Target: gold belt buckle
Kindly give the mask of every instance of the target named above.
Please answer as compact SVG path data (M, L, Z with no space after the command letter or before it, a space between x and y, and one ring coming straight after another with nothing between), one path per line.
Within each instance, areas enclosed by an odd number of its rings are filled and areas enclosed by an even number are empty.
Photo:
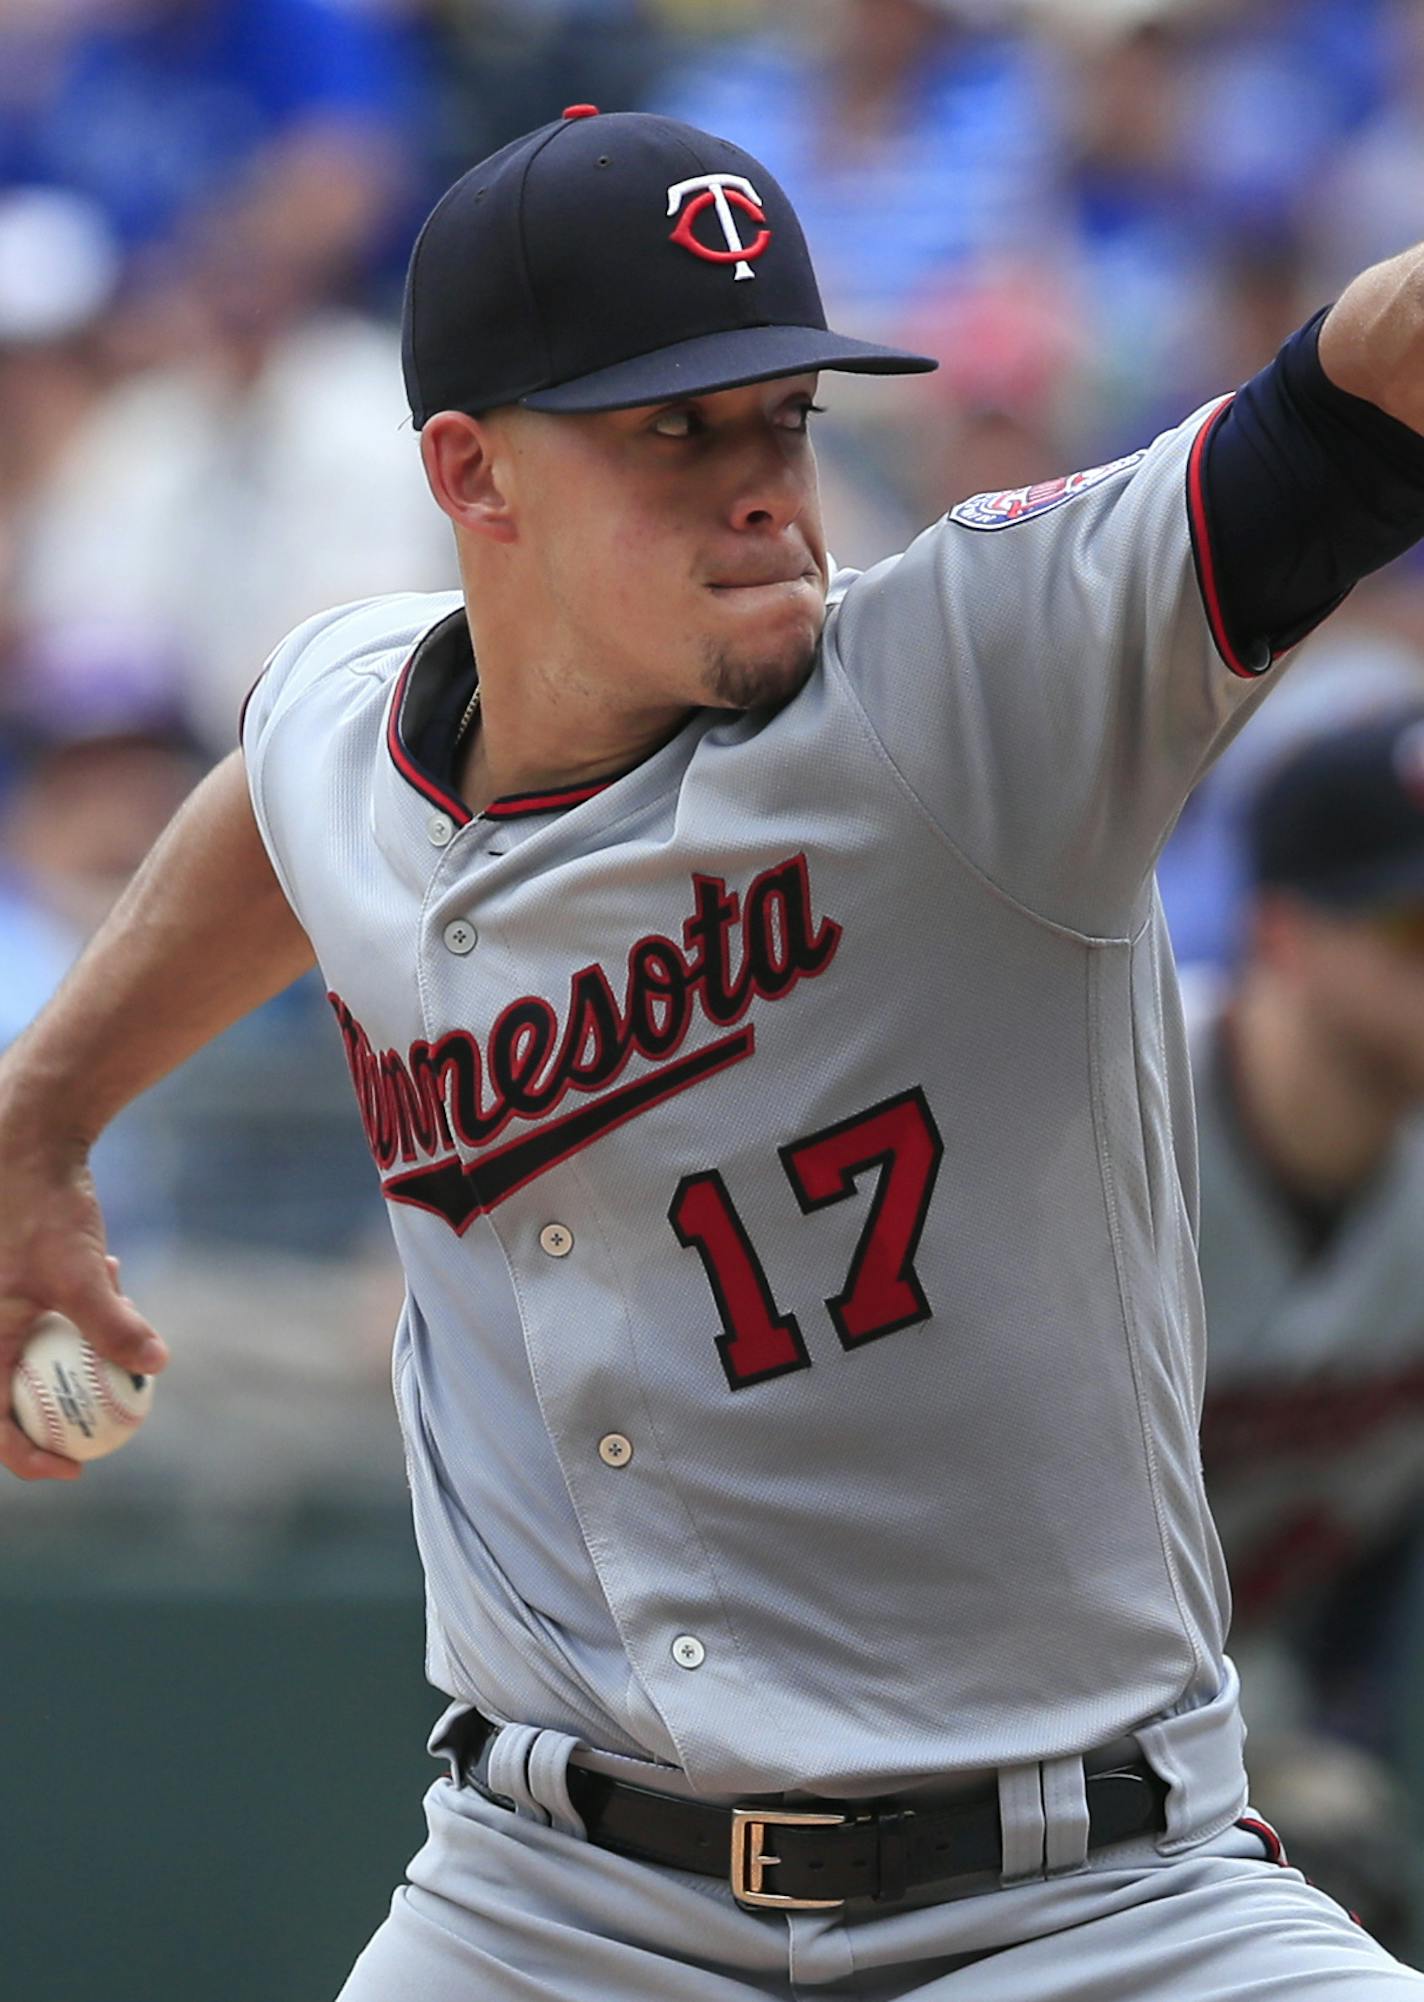
M844 1898L810 1899L781 1895L762 1889L766 1870L782 1860L765 1850L766 1831L773 1826L842 1826L848 1818L843 1814L734 1808L732 1814L730 1884L737 1902L747 1907L807 1910L839 1908L845 1904Z

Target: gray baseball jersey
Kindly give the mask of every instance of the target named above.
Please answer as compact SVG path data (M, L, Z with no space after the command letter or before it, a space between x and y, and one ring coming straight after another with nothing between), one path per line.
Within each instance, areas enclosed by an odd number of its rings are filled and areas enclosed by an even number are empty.
M1320 1256L1311 1259L1295 1221L1251 1148L1229 1085L1221 990L1196 979L1186 983L1201 1165L1200 1262L1212 1343L1202 1438L1209 1493L1230 1563L1238 1625L1299 1608L1339 1576L1342 1567L1399 1526L1424 1498L1424 1123L1404 1128L1385 1167L1358 1196Z
M383 598L311 620L280 647L248 708L244 739L256 812L275 865L327 978L408 1283L394 1369L429 1601L429 1674L455 1698L677 1768L706 1795L795 1788L842 1796L1084 1750L1164 1713L1220 1710L1229 1773L1241 1770L1223 1641L1225 1581L1197 1464L1204 1332L1190 1226L1196 1191L1184 1037L1151 865L1191 784L1248 711L1257 689L1217 657L1188 529L1205 411L1131 459L1043 487L969 501L879 567L837 574L816 671L779 712L702 712L638 768L574 792L501 801L473 819L434 769L474 679L456 597Z

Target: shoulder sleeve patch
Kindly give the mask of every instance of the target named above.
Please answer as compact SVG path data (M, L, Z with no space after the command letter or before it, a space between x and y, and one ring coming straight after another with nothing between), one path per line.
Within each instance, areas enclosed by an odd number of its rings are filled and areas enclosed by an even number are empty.
M962 502L951 510L946 519L973 530L999 530L1039 516L1072 500L1120 472L1139 464L1146 452L1140 451L1095 467L1019 489L979 494Z

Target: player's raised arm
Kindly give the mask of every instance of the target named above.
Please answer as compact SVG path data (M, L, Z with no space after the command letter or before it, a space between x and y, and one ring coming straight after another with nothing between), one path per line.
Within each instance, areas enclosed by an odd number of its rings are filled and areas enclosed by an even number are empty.
M1375 405L1416 432L1424 433L1424 246L1418 246L1367 270L1351 282L1324 320L1318 350L1323 369L1336 386Z
M234 752L201 783L175 817L49 1006L0 1060L0 1160L4 1161L0 1229L0 1383L6 1383L36 1312L55 1307L76 1321L97 1350L124 1366L149 1373L164 1365L163 1344L118 1288L88 1167L92 1142L120 1109L226 1028L290 983L313 964L312 950L271 868L254 819L241 754ZM25 1478L73 1476L74 1465L32 1447L7 1416L0 1420L0 1465Z

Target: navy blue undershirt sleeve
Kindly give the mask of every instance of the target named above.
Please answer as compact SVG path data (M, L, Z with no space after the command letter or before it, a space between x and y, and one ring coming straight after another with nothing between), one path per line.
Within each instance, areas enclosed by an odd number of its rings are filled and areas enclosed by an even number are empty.
M1318 335L1326 307L1285 344L1273 361L1242 388L1211 425L1200 455L1200 492L1191 511L1199 574L1223 656L1238 673L1258 673L1315 627L1364 576L1388 563L1424 536L1424 437L1371 403L1343 391L1326 376L1318 357Z

